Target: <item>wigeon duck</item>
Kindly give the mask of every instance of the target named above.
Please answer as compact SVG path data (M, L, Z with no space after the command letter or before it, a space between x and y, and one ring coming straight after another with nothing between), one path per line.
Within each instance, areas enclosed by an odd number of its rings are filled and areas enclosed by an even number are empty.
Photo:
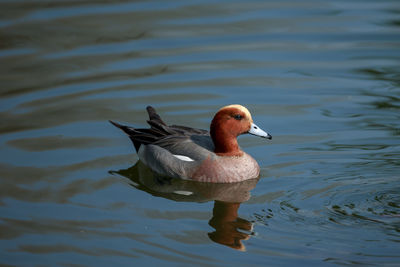
M114 125L124 131L132 141L141 161L152 170L161 175L202 182L225 183L239 182L249 179L258 178L260 169L258 163L249 155L240 149L236 138L242 134L248 133L265 138L272 139L271 135L265 132L254 124L250 113L246 108L240 105L228 105L218 111L211 122L210 131L175 125L167 125L151 106L147 107L150 129L137 129L110 121Z

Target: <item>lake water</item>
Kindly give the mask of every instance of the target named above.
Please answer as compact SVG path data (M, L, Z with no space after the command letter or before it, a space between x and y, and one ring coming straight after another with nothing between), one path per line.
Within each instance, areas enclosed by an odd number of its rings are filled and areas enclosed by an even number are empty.
M400 1L178 1L95 1L7 0L0 3L0 266L141 266L148 263L157 266L332 266L349 265L400 266ZM166 122L207 129L214 114L221 106L235 103L243 104L251 111L256 124L273 135L271 141L247 135L239 138L240 146L258 161L261 167L260 180L235 185L201 185L176 181L169 183L157 182L144 166L136 163L138 158L128 138L108 122L109 118L141 128L146 125L146 105L154 106Z

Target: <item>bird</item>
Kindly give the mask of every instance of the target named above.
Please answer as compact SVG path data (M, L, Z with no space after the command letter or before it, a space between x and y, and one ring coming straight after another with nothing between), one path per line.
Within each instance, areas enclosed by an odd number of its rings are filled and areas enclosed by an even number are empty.
M210 126L210 131L178 125L167 125L152 106L147 106L149 128L135 128L121 124L111 120L110 123L120 129L128 135L134 146L140 160L154 172L162 176L209 183L233 183L258 178L261 169L255 159L241 149L238 144L237 137L242 134L249 134L272 140L271 135L260 128L254 123L251 115L247 108L237 103L220 108L212 119Z

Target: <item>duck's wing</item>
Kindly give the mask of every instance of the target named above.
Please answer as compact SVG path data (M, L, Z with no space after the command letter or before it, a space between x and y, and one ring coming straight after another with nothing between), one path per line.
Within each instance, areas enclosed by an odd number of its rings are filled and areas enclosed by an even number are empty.
M140 160L154 171L162 175L184 179L191 179L194 173L206 158L213 158L215 155L213 151L213 144L210 135L194 135L190 136L178 135L172 135L147 145L141 145L138 154Z
M203 151L203 149L213 151L214 147L208 131L202 129L198 129L185 126L175 125L168 126L161 118L153 107L149 106L148 105L147 110L149 117L148 123L151 127L147 129L139 129L120 124L113 121L109 121L115 126L119 128L127 134L133 143L136 150L138 152L142 144L146 145L153 144L171 151L171 153L185 152L192 154L199 153L198 150Z
M180 133L184 135L209 135L209 133L208 131L203 129L193 128L185 126L176 125L172 125L168 127L172 128L175 131Z
M208 135L192 135L188 136L176 135L172 135L165 138L158 140L152 144L162 148L168 151L172 154L176 156L184 156L195 161L201 161L213 154L214 146L211 137Z

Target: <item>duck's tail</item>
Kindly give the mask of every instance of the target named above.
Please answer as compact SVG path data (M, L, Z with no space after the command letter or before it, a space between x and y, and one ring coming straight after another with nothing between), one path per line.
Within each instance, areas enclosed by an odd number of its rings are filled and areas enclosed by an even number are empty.
M150 129L136 129L132 127L120 124L116 122L109 120L109 122L126 133L129 137L133 143L137 152L139 149L141 144L151 144L164 137L176 132L168 126L166 124L157 113L153 107L149 106L146 108L149 116L149 120L147 121L151 127Z

